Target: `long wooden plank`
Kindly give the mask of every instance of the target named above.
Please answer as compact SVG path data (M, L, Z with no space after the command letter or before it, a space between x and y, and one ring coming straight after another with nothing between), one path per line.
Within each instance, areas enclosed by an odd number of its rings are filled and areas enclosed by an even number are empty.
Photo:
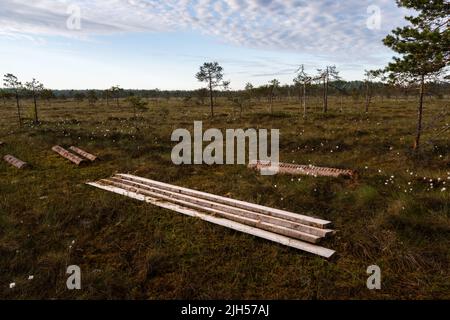
M116 187L103 185L93 182L87 183L87 184L104 190L112 192L142 201L167 209L190 216L194 217L238 231L242 232L262 238L304 251L315 254L328 259L335 253L335 251L327 248L294 239L267 231L252 227L226 219L202 213L196 210L191 209L175 204L166 201L162 201L158 199L127 191Z
M206 208L211 208L237 215L256 220L303 232L320 237L324 237L333 234L335 231L328 229L323 229L305 225L260 213L238 208L231 206L218 203L211 201L161 189L155 186L151 186L117 177L113 177L105 180L112 181L153 192L200 205ZM125 188L122 184L121 187Z
M117 174L116 176L122 177L129 180L143 183L152 186L157 186L159 188L184 194L229 205L244 209L261 213L299 223L320 228L326 228L331 226L331 222L324 220L273 208L268 207L247 202L233 199L212 194L191 189L176 186L148 179L127 174Z
M207 207L187 201L178 199L158 193L141 189L140 188L128 186L124 184L106 179L102 179L97 183L104 183L107 185L111 185L122 189L128 191L153 197L194 209L213 214L241 223L268 231L298 239L313 243L317 243L321 237L302 232L294 229L288 228L259 220L257 219L246 217Z
M276 173L282 174L301 175L318 176L333 177L337 178L342 176L351 178L356 176L355 172L351 170L326 167L320 167L309 165L301 165L285 163L279 163L276 170ZM249 163L248 167L259 171L263 169L267 170L271 167L271 163L266 161L261 161L257 160L259 161Z
M22 169L28 167L28 164L25 162L13 156L8 154L3 157L3 159L11 165L19 169Z
M52 147L52 150L57 153L61 156L74 163L77 165L79 165L85 161L85 160L71 153L65 149L57 145Z
M69 149L73 151L79 155L93 162L94 161L97 159L97 156L96 156L81 149L77 147L73 146L72 145Z

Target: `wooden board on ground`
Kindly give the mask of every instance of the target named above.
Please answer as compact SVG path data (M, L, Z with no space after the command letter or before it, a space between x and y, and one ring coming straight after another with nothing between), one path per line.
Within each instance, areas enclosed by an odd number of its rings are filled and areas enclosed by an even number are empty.
M79 155L93 162L94 161L97 159L97 156L96 156L81 149L77 147L73 146L72 145L69 149L72 151L73 151Z
M197 197L189 196L179 193L162 189L144 184L135 182L131 180L118 177L111 177L113 178L100 180L109 184L128 190L136 192L137 191L153 196L160 197L167 197L172 201L183 201L184 204L188 203L193 206L203 208L203 210L219 214L228 214L270 224L284 228L287 228L319 237L326 237L334 234L334 230L314 227L302 224L284 219L275 217L250 210L241 209L235 206L222 204L214 201L205 200Z
M19 169L22 169L28 167L28 164L25 162L11 155L5 155L3 159L10 164L15 167Z
M85 161L85 160L71 153L65 149L57 145L52 147L52 150L57 153L61 156L76 164L77 165L79 165Z
M281 174L300 175L304 175L318 177L316 176L337 177L346 177L353 178L356 176L356 172L352 170L324 167L320 167L309 165L300 165L284 163L279 163L277 169L272 169L276 173ZM263 169L270 170L271 166L271 163L267 161L254 161L249 163L248 167L255 170L260 171Z
M261 213L299 223L319 228L327 228L331 226L331 222L326 220L278 209L264 206L248 202L237 200L230 198L216 195L209 193L181 187L149 179L126 174L117 174L116 176L138 182L140 182L155 186L159 188L197 197L202 199L209 200L243 209Z
M324 225L330 225L329 221L308 217L317 223L321 221L322 228L296 222L294 222L292 216L299 215L301 221L311 222L305 216L272 208L260 206L249 203L164 183L131 175L118 174L110 178L88 183L89 185L136 199L148 202L154 205L168 209L236 230L286 245L295 248L329 258L333 255L335 251L316 245L318 241L329 235L334 234L334 230L323 228ZM278 210L278 217L272 214Z

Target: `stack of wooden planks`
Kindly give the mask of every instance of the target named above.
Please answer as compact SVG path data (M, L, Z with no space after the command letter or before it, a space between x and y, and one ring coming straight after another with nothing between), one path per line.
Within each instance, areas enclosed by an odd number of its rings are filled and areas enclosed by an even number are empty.
M117 174L110 178L87 183L92 186L143 201L187 215L199 218L206 221L269 240L327 258L331 258L335 251L316 245L320 240L333 234L335 230L329 229L332 222L316 218L259 205L173 185L128 174Z
M324 167L320 167L309 165L300 165L284 163L279 163L276 173L282 174L301 175L317 176L338 177L345 177L353 178L357 175L353 170L341 169ZM271 162L267 161L261 161L257 160L249 163L248 167L255 170L260 171L264 168L266 170L271 168Z
M97 157L77 147L73 146L70 147L70 150L76 153L76 155L65 149L60 146L57 145L52 147L52 150L57 153L61 156L75 164L78 165L85 163L87 159L88 160L92 162L96 160L98 158Z

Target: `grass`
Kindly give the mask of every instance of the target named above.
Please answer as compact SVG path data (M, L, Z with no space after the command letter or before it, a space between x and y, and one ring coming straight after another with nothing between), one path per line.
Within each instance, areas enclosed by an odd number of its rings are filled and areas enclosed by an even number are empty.
M321 114L319 105L313 105L306 120L302 119L298 102L278 101L271 116L266 105L257 103L241 117L234 118L231 106L220 100L213 120L209 119L207 106L185 106L180 99L149 103L149 109L132 118L132 111L123 101L121 107L98 104L93 107L68 101L57 101L40 106L41 125L32 125L30 111L24 127L18 129L13 102L0 108L0 140L6 143L0 150L1 155L9 153L33 165L29 170L19 170L0 162L0 298L9 299L99 299L103 298L162 299L410 299L450 299L450 194L450 133L434 137L437 127L430 128L424 133L422 150L418 153L411 152L416 116L416 101L376 99L368 115L362 112L362 101L344 100L342 107L332 98L329 114ZM338 231L335 237L325 241L323 245L338 251L331 261L130 199L86 186L85 182L107 177L116 172L127 172L158 180L331 220ZM170 141L171 132L177 128L193 129L193 120L203 120L203 128L278 128L280 132L280 161L356 169L360 176L355 182L344 179L280 176L260 176L241 165L208 166L204 165L176 166L171 163L170 154L175 143ZM100 156L101 160L88 166L76 167L50 150L55 143L65 147L76 145ZM66 267L72 264L80 265L82 272L82 291L66 290ZM378 264L382 272L382 290L366 289L367 266ZM426 101L425 124L450 101L430 99ZM438 121L440 127L450 122L448 116ZM31 101L24 101L22 108L31 111ZM10 282L17 282L14 289L9 288Z

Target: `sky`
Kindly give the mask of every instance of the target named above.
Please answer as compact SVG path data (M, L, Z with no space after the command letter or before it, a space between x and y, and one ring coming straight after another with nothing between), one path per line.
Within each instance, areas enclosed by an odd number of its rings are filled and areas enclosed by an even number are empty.
M0 74L13 73L23 82L36 78L50 89L105 89L115 85L130 89L196 89L205 86L194 78L203 62L218 61L224 69L224 80L230 80L232 89L241 89L248 82L258 86L276 78L283 84L292 82L299 65L303 64L307 72L313 74L327 65L336 65L342 78L349 80L364 79L364 70L383 67L394 54L382 44L382 39L393 29L405 23L403 18L407 12L397 7L394 0L333 0L196 0L192 1L184 0L0 0Z

